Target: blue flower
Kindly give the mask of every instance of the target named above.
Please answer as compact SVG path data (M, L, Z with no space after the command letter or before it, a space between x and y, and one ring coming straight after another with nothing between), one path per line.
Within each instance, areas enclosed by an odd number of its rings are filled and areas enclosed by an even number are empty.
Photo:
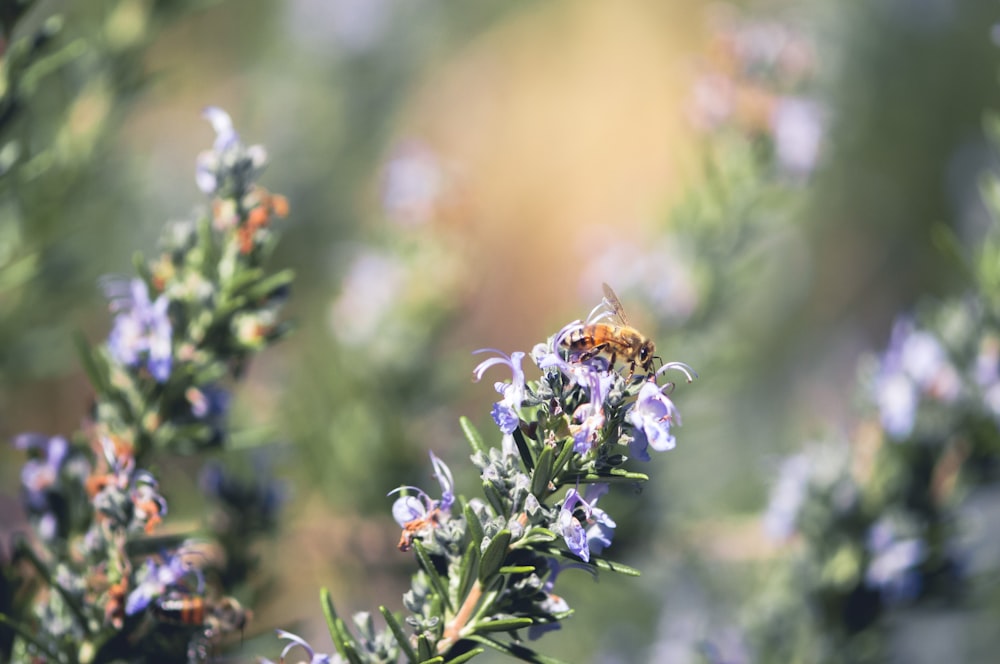
M579 454L584 454L594 448L598 441L598 435L605 425L606 419L604 409L604 403L615 377L609 372L601 372L591 370L582 375L587 382L591 400L578 406L572 418L580 424L574 428L574 451Z
M117 313L108 341L109 351L115 360L127 366L137 366L145 359L146 367L157 382L165 382L170 374L172 366L172 327L168 314L169 300L164 293L151 303L146 283L139 278L126 282L111 280L105 282L105 292L110 300L111 310Z
M232 184L232 177L241 180L241 185L245 186L256 177L263 168L267 160L266 152L259 144L244 148L228 114L220 108L207 106L202 115L209 121L216 133L216 137L212 150L202 152L197 156L195 177L196 183L200 190L208 195L233 193L222 189L228 189L227 184Z
M285 630L277 629L276 632L279 638L288 639L290 642L283 649L280 656L279 662L283 664L285 658L290 651L297 646L303 648L307 653L309 659L307 664L331 664L335 661L339 662L342 661L339 657L334 657L328 654L316 653L309 643L299 636ZM262 662L269 664L274 664L269 660L262 658Z
M510 355L496 349L487 348L474 351L474 354L489 352L496 353L497 356L488 358L475 367L473 372L475 381L480 381L486 370L495 365L506 365L512 370L512 379L510 383L500 382L495 382L495 389L504 397L494 405L491 414L495 422L504 434L511 434L518 427L520 420L517 410L521 407L526 395L526 388L524 372L521 366L525 353L520 351L516 351Z
M644 461L649 461L648 446L657 451L666 451L674 448L677 442L671 432L671 426L675 423L680 425L680 416L672 402L655 382L647 381L641 388L635 403L626 416L626 420L636 429L630 448L635 457Z
M552 617L543 623L537 619L528 629L527 637L531 640L536 640L546 633L561 629L561 624L558 619L570 612L570 607L564 598L553 593L555 582L560 572L571 567L583 567L577 564L560 565L555 559L548 559L549 575L540 590L543 594L543 598L538 604L538 609Z
M193 566L182 553L164 554L162 562L157 562L148 557L144 568L138 575L142 580L128 596L125 606L125 615L133 615L143 610L154 600L162 596L170 590L178 589L188 592L194 592L200 595L204 593L205 581L201 570ZM197 585L190 589L188 582L192 577Z
M24 433L13 438L15 447L28 453L30 458L25 462L21 473L22 495L26 509L30 515L36 519L35 523L39 536L45 540L52 540L59 534L60 526L56 506L69 498L64 495L67 485L61 483L61 476L70 457L70 446L66 439L60 436L49 436L36 433ZM79 475L81 480L89 474L89 464L83 463L72 475Z
M872 526L868 534L868 547L871 558L865 573L865 580L868 585L881 591L883 597L890 605L915 599L920 592L922 581L919 566L925 557L925 544L921 539L912 537L906 538L902 537L897 528L888 518L883 517Z
M894 324L887 349L881 360L879 371L874 384L874 396L883 428L890 437L897 440L904 439L912 432L921 396L926 395L943 402L949 403L955 399L961 389L961 381L954 366L949 362L946 352L938 339L929 332L917 330L910 319L902 318Z
M591 552L598 554L610 545L616 523L604 511L596 506L597 500L608 491L608 484L591 484L586 490L585 496L581 496L575 488L569 488L557 518L556 531L562 535L570 551L586 562L589 562ZM582 511L584 522L580 521L575 514L578 509Z
M443 512L448 512L455 500L454 483L451 472L445 463L430 452L431 461L434 468L434 474L441 488L442 495L439 500L434 500L422 489L412 486L401 486L387 494L401 493L400 497L393 503L392 510L393 517L403 530L399 545L400 550L409 550L414 535L428 528L432 528L437 526ZM411 490L414 494L403 493Z
M21 476L25 502L30 512L39 512L46 511L48 507L48 492L58 482L60 470L69 450L68 442L61 436L50 437L35 433L26 433L15 436L14 443L16 448L27 451L32 457L23 466Z

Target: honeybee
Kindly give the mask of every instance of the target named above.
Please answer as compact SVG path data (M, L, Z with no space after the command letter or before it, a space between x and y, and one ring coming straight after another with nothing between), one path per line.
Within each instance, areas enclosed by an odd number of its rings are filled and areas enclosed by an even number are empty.
M176 592L161 597L154 606L153 613L157 620L164 623L204 628L205 637L211 638L235 631L243 631L250 617L250 611L242 607L238 601L231 597L223 597L211 603L201 596Z
M569 332L562 342L572 353L577 354L580 359L590 358L602 353L609 356L611 367L619 357L630 364L629 379L634 373L637 365L650 376L653 372L652 367L653 361L657 359L654 342L630 325L622 304L609 284L603 283L604 302L611 310L618 323L596 322L585 324Z

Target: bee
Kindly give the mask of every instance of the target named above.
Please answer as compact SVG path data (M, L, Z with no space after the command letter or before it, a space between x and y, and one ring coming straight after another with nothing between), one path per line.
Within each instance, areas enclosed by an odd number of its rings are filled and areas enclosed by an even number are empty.
M222 597L212 603L199 595L174 592L159 598L153 608L153 616L162 623L204 628L205 636L209 638L236 631L243 631L251 615L250 611L242 607L238 601L231 597Z
M603 283L604 303L611 311L618 322L590 322L570 331L562 342L578 359L583 360L602 354L609 356L611 367L619 358L631 365L628 376L630 380L638 366L649 375L653 375L652 364L656 357L654 342L630 325L622 304L609 284Z

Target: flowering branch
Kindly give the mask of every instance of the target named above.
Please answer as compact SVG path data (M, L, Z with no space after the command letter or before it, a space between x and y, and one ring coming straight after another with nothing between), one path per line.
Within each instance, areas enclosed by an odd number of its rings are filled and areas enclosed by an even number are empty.
M220 636L243 629L249 614L217 584L207 584L205 571L217 565L211 543L181 534L151 538L167 515L167 503L153 474L142 469L154 452L188 452L221 446L226 437L227 382L240 376L250 356L281 337L287 329L276 319L293 275L288 271L268 275L262 267L276 240L270 221L287 213L287 201L254 183L267 161L263 147L243 145L224 111L210 107L205 114L217 133L213 149L198 156L196 184L211 200L211 211L194 222L178 222L167 228L159 257L149 262L136 256L137 278L111 277L102 282L115 318L106 344L93 348L78 339L83 364L95 392L93 416L71 439L28 432L15 438L14 444L29 456L21 474L25 506L35 531L35 542L20 540L9 566L19 602L0 618L16 632L9 655L15 661L101 663L149 656L196 659ZM259 508L250 523L267 525L277 497L268 487L257 487L248 503ZM207 484L223 502L234 485L216 472ZM31 562L35 574L14 573L22 559Z
M487 447L482 435L464 417L460 423L473 452L471 459L482 479L482 498L456 497L451 469L431 452L430 457L441 496L408 485L394 490L393 516L402 529L399 550L414 552L419 567L402 602L409 613L402 621L381 606L388 630L376 632L367 613L354 616L361 635L353 635L336 613L328 592L322 591L324 610L339 656L349 662L422 661L463 662L490 648L531 662L555 662L523 644L522 629L530 641L559 626L574 611L553 590L561 571L570 568L638 575L638 571L602 556L611 543L616 523L597 503L613 483L637 484L649 478L626 467L630 458L649 460L649 448L660 452L674 447L673 427L679 424L679 415L668 393L674 384L658 382L667 371L679 372L690 382L696 374L683 363L668 363L646 377L632 376L627 361L616 367L605 345L584 343L586 326L576 320L533 349L530 358L542 373L538 380L528 381L522 368L525 352L476 351L489 354L472 372L477 382L494 366L509 369L510 379L494 384L501 397L491 411L501 435L500 447ZM604 320L613 312L601 307L588 321Z

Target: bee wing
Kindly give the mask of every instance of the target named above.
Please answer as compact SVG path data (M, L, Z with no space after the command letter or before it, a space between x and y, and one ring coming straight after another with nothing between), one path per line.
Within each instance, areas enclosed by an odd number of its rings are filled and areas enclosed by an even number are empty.
M628 326L629 324L628 318L621 303L613 289L606 283L602 284L605 297L604 300L624 325Z

